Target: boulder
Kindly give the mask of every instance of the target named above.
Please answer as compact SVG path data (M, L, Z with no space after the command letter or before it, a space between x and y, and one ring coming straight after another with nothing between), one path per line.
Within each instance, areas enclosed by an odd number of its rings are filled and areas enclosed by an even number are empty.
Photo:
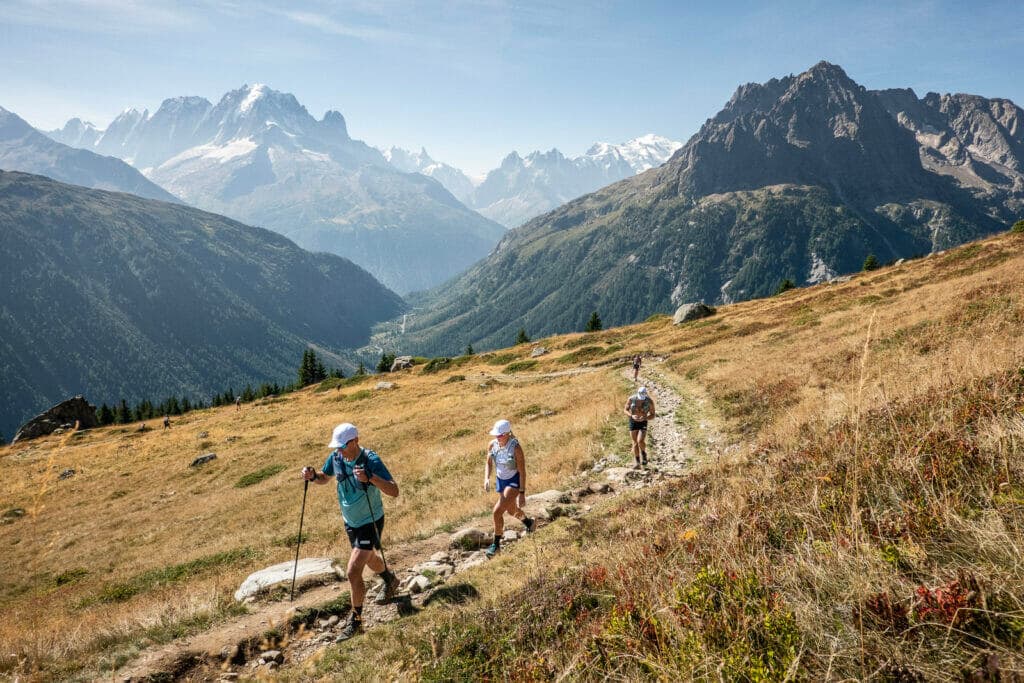
M569 495L561 491L555 490L549 490L547 491L527 496L526 499L527 504L534 503L556 503L567 504L571 502Z
M279 664L284 661L284 655L278 650L270 650L260 653L260 659L264 662L275 662Z
M676 311L673 317L673 323L678 325L689 321L714 315L716 311L714 308L698 302L685 304L679 307Z
M446 551L439 551L430 556L430 561L434 562L443 563L452 563L452 558L450 553Z
M69 468L62 471L59 476L59 479L62 480L68 479L74 476L76 472L74 469Z
M15 434L12 444L22 440L30 439L50 434L59 428L69 429L65 425L72 425L78 424L78 429L88 429L98 426L95 407L89 403L80 395L64 401L56 405L22 425Z
M390 367L390 372L395 372L397 371L411 368L413 365L411 356L397 356Z
M628 467L613 467L605 470L605 476L611 482L623 483L646 479L646 471Z
M543 355L547 353L547 348L538 346L531 351L530 356L531 358L535 358Z
M423 592L431 587L431 582L429 578L423 575L414 576L408 583L407 587L410 594L417 594Z
M335 568L333 558L307 558L299 560L297 568L295 561L287 561L250 574L233 596L237 602L241 602L254 597L259 593L273 586L284 583L290 586L294 572L297 586L315 583L333 582L339 580L339 576Z
M487 532L474 528L467 528L454 533L450 538L449 547L468 550L474 550L489 544L491 540L491 536Z
M454 573L454 566L448 563L428 561L416 565L412 567L411 571L416 574L423 574L432 573L436 575L446 577Z
M214 453L208 453L194 459L190 465L190 467L196 467L205 463L213 460L217 458L217 455Z
M461 572L476 566L486 563L488 559L486 555L482 550L478 550L470 555L457 566L457 572Z
M502 537L502 541L514 541L518 540L519 536L518 532L514 530L505 530Z
M395 388L395 383L391 382L384 381L380 381L374 386L378 390L389 390Z

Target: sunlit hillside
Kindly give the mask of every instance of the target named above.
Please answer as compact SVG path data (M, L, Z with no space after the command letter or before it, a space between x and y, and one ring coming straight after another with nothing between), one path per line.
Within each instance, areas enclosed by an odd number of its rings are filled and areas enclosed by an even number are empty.
M0 449L3 564L9 578L0 590L0 672L44 679L106 675L141 649L237 617L230 595L250 570L291 559L302 492L298 468L322 462L332 425L348 419L362 428L362 443L381 453L403 490L388 506L385 542L391 549L486 516L493 499L480 490L487 428L499 417L508 417L525 446L532 490L563 489L584 479L596 459L627 456L622 405L631 388L623 369L634 352L645 353L645 370L683 397L676 419L698 457L690 474L597 501L589 513L556 520L496 559L452 580L473 587L471 600L438 603L278 671L283 680L661 679L802 680L997 680L1024 673L1024 340L1024 235L1007 235L856 276L852 279L720 308L712 318L677 326L665 315L631 327L546 339L493 353L419 365L408 371L305 390L236 411L234 407L189 414L166 431L120 427L54 437ZM320 489L307 502L305 556L348 555L333 493ZM189 462L210 451L218 458L196 469ZM725 438L702 438L713 427ZM549 352L531 360L536 345Z

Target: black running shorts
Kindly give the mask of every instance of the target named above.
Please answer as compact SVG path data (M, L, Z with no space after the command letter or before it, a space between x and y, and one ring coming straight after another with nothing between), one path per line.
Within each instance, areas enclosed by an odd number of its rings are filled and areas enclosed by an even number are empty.
M376 522L353 528L346 523L345 528L352 548L363 550L380 549L380 544L379 539L384 527L384 518L382 515Z
M648 420L639 421L635 421L631 418L629 421L629 431L642 431L646 432L648 428Z

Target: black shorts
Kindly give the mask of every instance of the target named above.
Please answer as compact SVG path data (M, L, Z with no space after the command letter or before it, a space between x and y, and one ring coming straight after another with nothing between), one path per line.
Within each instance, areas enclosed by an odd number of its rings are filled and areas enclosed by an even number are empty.
M380 549L380 544L379 540L383 530L384 524L384 518L383 516L374 522L354 528L345 523L345 529L349 539L352 548L363 550Z
M634 421L633 419L629 419L629 431L642 431L646 432L648 428L648 420L638 421Z

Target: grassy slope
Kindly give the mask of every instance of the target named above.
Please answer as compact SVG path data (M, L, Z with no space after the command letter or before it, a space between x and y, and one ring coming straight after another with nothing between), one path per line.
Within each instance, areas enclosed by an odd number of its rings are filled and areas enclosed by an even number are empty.
M594 335L599 359L626 358L637 350L666 356L665 373L682 392L708 395L737 448L718 452L681 482L611 500L582 520L559 520L502 557L455 580L472 584L479 597L456 606L442 601L283 675L378 679L388 675L427 679L720 677L745 680L871 678L942 680L979 669L1021 671L1024 642L1024 485L1021 458L1024 441L1024 347L1019 334L1024 312L1024 240L1007 235L852 280L725 307L712 319L676 328L664 319ZM20 668L46 667L41 677L57 675L57 658L94 663L142 637L169 638L153 626L180 627L224 615L227 597L250 569L289 558L284 539L293 534L301 487L291 473L326 454L322 446L333 423L349 418L364 428L366 444L381 450L404 490L389 512L388 543L398 543L487 510L489 498L478 492L483 435L493 418L510 416L527 448L533 490L562 486L579 465L623 444L618 408L624 394L616 367L537 381L532 374L576 367L559 357L581 358L579 336L543 342L556 350L510 384L480 383L503 368L480 357L436 374L402 374L391 392L368 391L374 383L302 394L244 411L209 411L186 417L168 433L133 434L106 429L64 440L57 438L0 450L0 502L30 513L0 528L6 567L19 569L0 595L0 651L29 658ZM310 555L340 552L335 503L330 495L315 495L309 503ZM278 462L290 468L252 487L233 488L242 476ZM213 450L219 459L198 472L186 467L193 456ZM523 360L530 348L517 347L504 362ZM528 422L539 405L556 415ZM78 470L71 480L55 478L67 466ZM172 582L182 572L195 575L191 583ZM5 654L4 670L19 666Z

